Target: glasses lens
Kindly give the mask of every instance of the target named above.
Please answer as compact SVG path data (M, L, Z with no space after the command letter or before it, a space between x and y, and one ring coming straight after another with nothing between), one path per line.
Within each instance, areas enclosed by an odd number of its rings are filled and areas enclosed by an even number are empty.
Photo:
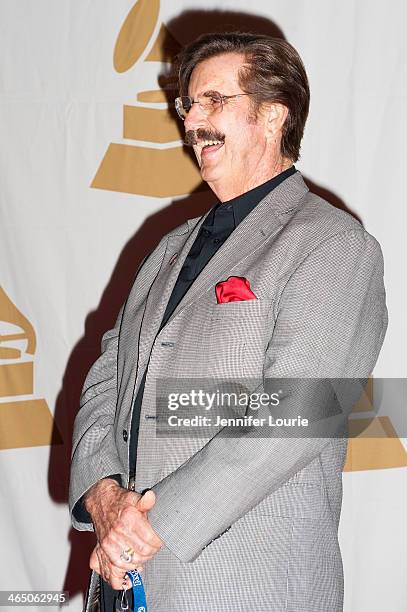
M203 95L199 97L197 101L201 109L205 114L209 115L223 108L222 97L220 96L208 93ZM190 96L183 96L175 98L175 107L179 116L183 119L185 119L191 109L194 102Z
M205 113L209 115L215 112L221 108L222 104L222 100L220 96L208 93L198 98L200 106Z
M175 106L179 116L183 119L186 117L192 106L192 99L188 96L184 96L176 98L175 102Z

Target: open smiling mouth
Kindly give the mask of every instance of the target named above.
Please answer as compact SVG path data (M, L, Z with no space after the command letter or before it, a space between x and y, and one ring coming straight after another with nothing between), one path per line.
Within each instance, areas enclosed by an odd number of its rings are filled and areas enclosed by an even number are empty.
M225 134L217 130L211 130L203 128L199 128L196 130L188 130L185 135L184 144L188 146L194 146L196 154L202 157L208 156L217 152L225 143Z
M209 141L204 141L198 144L201 150L201 155L202 157L215 152L219 150L224 145L224 141L214 140L207 140Z

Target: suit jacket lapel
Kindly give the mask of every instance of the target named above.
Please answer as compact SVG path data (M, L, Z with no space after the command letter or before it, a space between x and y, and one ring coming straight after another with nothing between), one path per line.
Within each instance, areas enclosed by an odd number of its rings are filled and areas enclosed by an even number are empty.
M185 259L199 231L201 225L210 211L208 211L205 215L191 219L175 230L169 233L167 237L167 242L159 272L151 287L148 297L140 333L139 350L139 362L142 362L149 353L153 342L161 323L168 301Z

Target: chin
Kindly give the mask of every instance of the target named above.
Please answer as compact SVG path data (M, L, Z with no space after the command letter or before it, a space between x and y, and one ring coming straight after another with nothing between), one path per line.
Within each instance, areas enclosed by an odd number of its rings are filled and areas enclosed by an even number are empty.
M220 178L219 175L212 170L206 170L202 171L201 172L201 177L203 181L210 183L216 182Z
M222 175L221 169L217 166L213 166L205 167L201 167L200 170L201 175L202 179L208 182L211 181L211 182L216 181L220 179Z

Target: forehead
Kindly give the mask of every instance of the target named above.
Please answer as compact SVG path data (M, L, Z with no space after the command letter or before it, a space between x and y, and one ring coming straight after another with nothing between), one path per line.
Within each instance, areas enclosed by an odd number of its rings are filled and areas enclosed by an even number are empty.
M189 83L188 92L190 96L195 97L200 95L207 91L212 90L218 91L227 95L238 93L242 91L239 85L238 80L239 70L244 63L244 55L235 53L227 53L204 60L195 67L191 75Z

